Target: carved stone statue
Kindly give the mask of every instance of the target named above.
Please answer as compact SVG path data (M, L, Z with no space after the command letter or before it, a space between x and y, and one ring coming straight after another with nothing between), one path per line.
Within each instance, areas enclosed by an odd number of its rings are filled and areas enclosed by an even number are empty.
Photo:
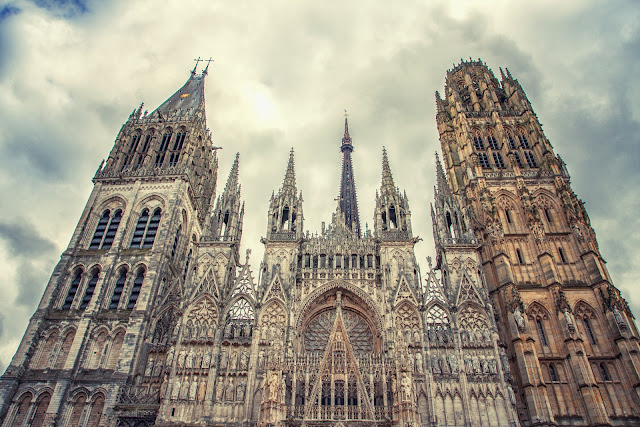
M178 400L179 398L180 391L181 387L181 383L180 380L176 380L173 384L172 390L171 393L171 399L174 400Z
M167 369L171 369L172 366L175 353L175 347L173 346L171 346L168 352L166 360L166 365Z
M237 400L242 401L244 400L246 387L244 383L245 382L241 380L237 388L236 398Z
M233 379L229 376L225 392L225 400L228 401L233 401L235 400L234 389Z
M189 400L196 400L197 393L198 387L198 381L194 379L191 383L189 391Z
M165 375L161 386L160 389L160 395L161 399L163 399L167 397L167 391L169 384L168 377L169 376Z
M515 394L511 386L510 385L507 387L508 391L509 398L511 405L515 406L516 404L516 399Z
M202 368L205 369L209 369L211 362L212 353L211 352L211 348L207 349L203 357Z
M182 400L186 400L188 399L189 385L190 385L188 379L185 379L180 390L180 399Z
M192 347L186 357L185 364L185 368L187 369L191 369L193 368L195 353Z
M197 400L202 401L205 399L206 391L206 387L207 381L206 383L206 378L203 378L199 383L198 391L197 396Z
M280 380L279 376L277 372L274 371L270 373L270 374L268 382L269 392L269 399L271 400L278 401L279 399L278 393L279 391L279 380Z
M416 354L415 359L415 363L416 371L421 374L424 372L423 367L423 359L422 355L420 351L419 350Z
M412 382L407 373L406 372L402 374L401 384L402 394L402 400L405 401L411 401L411 382Z
M186 356L186 352L184 349L179 352L177 364L179 369L182 369L184 366Z
M493 358L492 357L489 361L489 369L491 374L496 374L497 372L497 363L495 359Z
M151 377L153 373L154 361L155 360L150 357L149 358L146 365L145 376L147 377Z
M618 325L621 329L626 329L627 325L623 318L623 317L617 306L614 306L613 309L614 317Z
M439 364L439 360L437 355L433 354L431 358L432 359L432 363L431 363L433 371L433 373L438 374L442 373L441 372Z
M474 373L477 374L481 373L481 370L479 361L477 356L473 356L472 360L473 370Z
M516 307L513 313L516 324L520 332L524 332L525 328L525 325L524 318L520 309L520 307Z
M237 354L234 352L230 354L229 359L229 368L231 371L235 371L237 368Z
M258 366L259 368L263 368L264 366L264 360L265 352L262 350L260 350L258 357Z
M248 352L244 351L243 351L240 356L240 362L239 366L240 370L248 370L249 356Z
M216 401L221 402L223 399L224 389L224 385L222 381L223 377L219 377L216 386Z
M573 317L573 316L567 308L564 308L563 312L565 320L567 324L568 329L571 333L575 332L575 323Z
M223 352L221 352L219 357L220 363L219 361L219 366L221 370L226 370L227 366L227 354L224 350Z
M454 354L450 354L448 360L451 370L451 371L453 374L457 374L458 372L458 362L456 357Z
M199 351L198 351L196 355L194 367L197 369L201 368L202 364L202 359L203 355L201 350Z

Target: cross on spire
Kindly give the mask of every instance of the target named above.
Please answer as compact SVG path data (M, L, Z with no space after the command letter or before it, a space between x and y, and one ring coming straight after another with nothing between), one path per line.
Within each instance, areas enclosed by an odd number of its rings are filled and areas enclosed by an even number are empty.
M203 75L205 75L207 74L210 63L214 61L211 57L209 59L205 61L203 59L203 62L207 62L207 64L203 72Z
M199 62L205 62L205 60L201 60L199 55L199 57L196 59L193 60L196 62L196 63L194 68L191 73L193 75L195 75Z

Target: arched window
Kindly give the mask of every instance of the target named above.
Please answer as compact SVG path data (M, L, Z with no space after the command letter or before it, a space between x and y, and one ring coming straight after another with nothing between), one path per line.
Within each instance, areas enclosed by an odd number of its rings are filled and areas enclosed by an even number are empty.
M161 144L158 151L155 162L155 167L161 167L163 162L171 139L172 133L170 130L167 130L162 136Z
M539 337L543 346L548 346L548 343L545 331L543 326L542 321L539 317L536 321L537 329Z
M59 333L57 330L52 330L49 334L46 341L42 342L39 348L37 359L34 362L34 369L45 369L50 367L49 363L53 350L58 339Z
M169 166L175 166L178 162L181 151L186 135L186 131L181 131L176 134L175 142L171 151L169 162Z
M119 208L113 215L111 219L105 236L101 246L102 249L109 249L112 245L120 223L121 222L122 212Z
M525 264L524 259L520 249L516 249L516 255L517 253L518 262L521 264Z
M140 269L137 274L133 282L133 284L127 305L127 309L133 309L135 306L139 296L144 278L145 273L144 269Z
M68 426L73 427L79 427L82 415L86 401L86 397L83 393L79 393L75 398L72 405L72 411L71 415Z
M144 161L147 152L149 147L151 138L152 138L152 134L150 133L145 136L145 141L141 149L138 154L135 167L140 167Z
M120 271L117 279L115 285L108 309L117 309L126 283L127 270L123 268Z
M91 403L89 415L86 425L86 427L96 427L100 426L100 421L104 407L105 400L104 395L98 393L93 399Z
M514 157L517 165L521 168L523 167L523 164L521 159L518 153L517 152L513 152Z
M251 336L255 317L255 312L251 304L244 298L239 298L231 307L228 312L226 320L225 333L225 337L230 338L242 338Z
M567 263L567 259L563 250L563 248L559 247L558 250L559 255L561 259L562 263Z
M123 162L122 169L123 169L130 164L136 151L137 151L139 140L140 142L140 135L141 134L137 133L132 136L129 148Z
M30 408L32 397L30 393L25 393L18 402L16 412L13 421L12 426L22 426L26 418L28 412Z
M71 330L65 335L61 346L57 356L55 365L55 369L63 369L66 361L68 357L69 352L75 336L76 330Z
M529 142L526 135L524 130L520 130L518 134L518 138L522 148L530 148Z
M81 269L77 269L74 276L73 280L72 280L68 290L67 295L61 308L63 310L70 310L72 306L74 300L82 278L83 270Z
M491 167L487 153L481 152L482 153L478 153L478 157L481 167L485 168L489 168Z
M149 209L145 208L141 213L136 226L130 246L132 248L150 248L152 247L157 233L162 211L159 207L155 209L150 219L149 216Z
M155 240L161 217L162 210L159 207L154 210L153 216L150 218L149 223L147 228L142 246L144 248L151 248Z
M473 134L473 142L476 150L484 150L485 148L484 143L479 131L475 130Z
M390 228L393 229L397 228L397 219L396 210L394 206L392 205L391 207L390 205L389 212Z
M509 209L505 209L505 215L507 222L508 223L512 223L511 214L510 216L510 211Z
M591 326L590 319L584 316L583 321L590 343L594 345L598 343L597 342Z
M494 161L497 167L500 168L505 168L505 164L502 157L501 153L497 152L493 152L492 154L493 154Z
M141 246L147 226L149 219L149 211L146 207L145 209L143 209L137 222L136 226L131 243L130 248L138 248Z
M172 247L171 255L171 259L174 259L176 252L178 247L181 230L181 225L180 225L177 230L176 233Z
M555 366L553 364L549 364L549 372L550 378L552 382L556 382L559 381L559 380Z
M516 150L517 147L516 146L514 138L512 134L510 133L507 134L508 145L511 151L512 150Z
M110 220L110 210L105 210L102 215L98 223L92 239L89 246L89 249L99 249L105 232Z
M80 310L84 310L88 305L92 298L99 276L100 271L97 269L93 271L93 272L87 284L84 296L79 307Z
M601 362L599 366L600 366L601 376L602 374L603 381L611 381L611 378L608 371L605 363L603 362Z
M36 405L34 412L30 425L30 427L40 427L43 425L47 409L51 399L51 393L44 393L39 396L37 400Z
M537 165L533 152L529 151L524 151L525 159L526 159L529 166L529 167L534 168L538 167L537 166Z
M192 254L192 249L190 249L188 254L187 255L184 268L183 275L183 281L186 280L186 277L188 273L189 269L190 262Z
M495 137L493 129L489 129L488 132L487 140L489 147L493 150L498 150L499 148L497 141Z

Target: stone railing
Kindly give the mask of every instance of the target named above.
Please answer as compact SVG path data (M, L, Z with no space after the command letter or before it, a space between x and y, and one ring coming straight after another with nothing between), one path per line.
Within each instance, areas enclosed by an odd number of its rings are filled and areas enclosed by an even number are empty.
M288 232L272 232L270 235L269 240L274 241L295 241L296 239L296 233L292 231Z

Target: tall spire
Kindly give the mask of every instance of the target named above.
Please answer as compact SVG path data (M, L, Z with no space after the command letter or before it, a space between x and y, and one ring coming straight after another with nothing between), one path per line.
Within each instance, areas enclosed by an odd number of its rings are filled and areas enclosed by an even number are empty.
M294 195L296 191L295 169L294 168L295 165L294 160L294 151L291 147L290 155L284 180L283 185L283 191L285 188L289 189L293 189Z
M204 87L206 72L201 74L197 75L195 66L186 83L176 92L157 108L152 114L156 114L161 118L165 119L174 113L179 117L189 112L202 111L204 119L205 102Z
M382 169L382 184L381 188L383 192L387 189L393 191L395 188L386 150L383 146Z
M236 156L227 180L224 191L223 196L227 195L231 192L237 191L239 179L239 153L236 153Z
M344 218L346 226L351 230L360 238L360 226L357 202L357 198L351 155L353 148L349 134L346 109L345 111L345 129L342 141L341 150L343 154L342 171L340 187L339 204L339 208Z
M437 193L443 196L449 194L450 190L439 156L437 152L435 153L436 161L436 183Z

